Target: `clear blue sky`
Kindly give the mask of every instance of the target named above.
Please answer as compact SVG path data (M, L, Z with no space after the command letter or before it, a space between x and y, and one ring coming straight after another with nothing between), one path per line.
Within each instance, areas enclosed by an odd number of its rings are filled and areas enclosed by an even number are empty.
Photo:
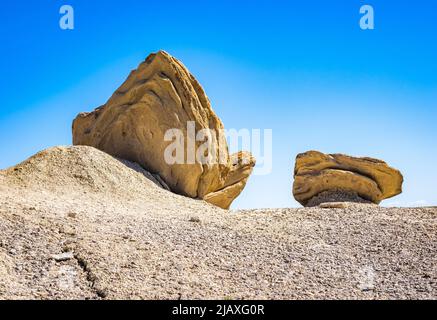
M433 0L404 1L400 0L250 1L204 0L200 1L94 0L16 0L2 3L0 14L1 49L0 54L0 83L2 102L0 106L0 168L5 168L23 160L40 150L51 146L71 144L71 122L78 112L91 110L105 102L133 68L151 52L163 49L182 60L203 85L216 112L228 128L273 128L273 171L269 176L252 176L245 191L235 203L234 208L298 206L291 196L292 174L296 154L312 149L328 152L377 157L400 169L405 177L404 194L386 201L385 205L437 205L437 147L437 8ZM375 10L375 30L365 32L359 28L359 7L364 4L372 4ZM59 28L59 8L65 3L75 8L75 31L64 31Z

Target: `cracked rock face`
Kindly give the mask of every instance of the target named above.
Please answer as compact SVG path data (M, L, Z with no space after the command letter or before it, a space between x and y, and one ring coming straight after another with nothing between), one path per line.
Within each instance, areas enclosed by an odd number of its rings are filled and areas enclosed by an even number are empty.
M305 206L312 206L317 205L317 201L313 201L314 199L323 198L323 202L329 202L331 198L336 201L353 201L351 198L361 199L359 202L370 202L379 204L382 200L396 196L402 192L403 176L399 171L389 166L383 161L376 159L366 157L362 158L353 157L341 154L325 154L315 151L311 151L297 155L294 176L293 195L298 202ZM347 195L346 199L342 199L342 195Z
M79 114L73 123L73 144L93 146L114 156L136 162L151 173L159 175L173 192L194 198L200 198L226 209L242 191L255 164L255 159L248 153L229 155L225 137L220 133L224 126L212 109L208 98L200 85L182 63L165 52L161 51L149 56L136 70L132 71L128 78L106 103L92 112ZM188 150L193 150L197 153L205 140L190 142L187 122L195 123L195 133L203 129L211 129L217 134L215 139L210 139L209 153L217 157L202 163L194 161L177 164L168 164L165 160L165 152L173 141L165 141L165 134L171 129L179 129L185 139L184 146L184 159L189 160ZM235 159L245 154L245 161L236 164ZM193 145L193 149L188 149L189 142Z

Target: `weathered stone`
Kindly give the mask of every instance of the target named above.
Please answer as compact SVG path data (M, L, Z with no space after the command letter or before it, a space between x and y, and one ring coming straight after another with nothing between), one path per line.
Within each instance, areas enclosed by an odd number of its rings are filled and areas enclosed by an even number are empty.
M345 194L349 195L355 194L360 198L378 204L383 200L397 195L401 193L403 180L402 174L397 170L390 167L383 161L376 159L366 157L360 158L339 154L328 155L315 151L310 151L297 156L294 175L295 179L293 189L293 194L296 200L306 207L309 204L311 199L325 192L339 192L338 195ZM351 201L349 196L342 201ZM336 202L343 199L335 199Z
M58 262L61 262L70 260L74 258L74 256L72 252L66 252L59 254L55 254L51 256L52 259Z
M223 208L228 208L230 204L242 191L254 165L254 160L249 165L234 167L230 158L225 138L221 133L224 126L212 109L208 98L199 84L182 63L165 52L161 51L149 56L136 70L132 71L128 78L106 103L92 112L79 114L73 123L73 144L92 146L120 158L136 162L151 173L158 174L172 191L189 197L204 199ZM184 148L184 163L168 164L164 157L165 151L172 141L165 141L165 135L168 130L177 129L182 132L187 144L192 143L195 155L204 141L190 141L188 122L195 123L195 132L205 129L209 129L216 133L215 139L210 140L209 152L216 157L203 163L196 161L186 161L193 156L188 147Z
M348 208L348 202L325 202L320 204L319 203L319 207L323 209L344 209Z
M204 197L205 201L206 201L222 208L228 209L233 201L241 192L244 188L251 173L255 164L255 160L250 153L246 152L238 152L240 153L233 154L230 159L231 167L228 175L224 185L222 189L215 192L210 193Z

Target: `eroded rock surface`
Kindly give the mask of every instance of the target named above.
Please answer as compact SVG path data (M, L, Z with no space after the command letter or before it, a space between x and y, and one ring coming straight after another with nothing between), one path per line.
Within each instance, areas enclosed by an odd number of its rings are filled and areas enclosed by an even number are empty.
M222 208L229 208L234 199L239 195L245 186L255 164L255 158L251 156L251 154L247 152L239 152L231 156L230 159L231 166L223 187L221 190L207 194L204 199L206 201Z
M362 158L353 157L341 154L325 154L315 151L310 151L298 155L296 160L295 171L295 179L293 189L293 194L296 200L305 206L313 206L323 202L340 201L373 202L371 203L379 204L382 200L399 195L402 191L403 176L399 171L389 166L383 161L376 159L366 157Z
M228 208L232 202L242 191L255 163L254 159L249 154L244 164L235 166L233 158L238 157L238 154L230 157L226 141L221 132L224 126L212 109L208 98L198 82L182 63L164 51L149 56L136 70L132 71L128 78L106 103L92 112L79 114L73 123L73 144L93 146L114 156L136 162L149 171L160 176L172 191L189 197L204 199L223 208ZM165 159L165 151L172 141L165 141L165 133L172 129L179 129L185 139L183 163L169 164ZM205 162L187 160L195 155L204 142L190 140L188 122L194 122L196 133L203 129L209 129L217 135L210 141L209 153L213 156ZM188 148L189 143L193 145L193 149Z

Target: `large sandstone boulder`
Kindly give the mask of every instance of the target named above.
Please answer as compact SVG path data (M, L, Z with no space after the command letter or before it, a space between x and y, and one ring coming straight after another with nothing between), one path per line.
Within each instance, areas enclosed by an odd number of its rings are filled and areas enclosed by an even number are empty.
M255 164L255 160L247 152L229 156L226 140L223 134L223 124L212 109L208 98L200 85L182 63L164 51L151 55L133 71L122 85L113 95L106 104L89 113L80 113L73 123L73 144L93 146L114 156L136 162L149 171L160 176L172 191L189 197L202 199L227 209L235 198L241 193ZM183 139L183 162L173 163L166 161L165 154L171 144L178 139ZM207 128L213 133L202 141L195 141L191 131L197 132ZM174 128L184 135L171 141L165 135ZM207 160L197 161L197 152L203 153ZM204 152L205 141L208 141L208 151ZM189 123L194 124L190 129Z
M315 151L310 151L298 155L296 161L294 175L295 179L293 189L293 194L296 200L305 206L317 205L321 202L332 200L333 201L356 201L360 200L378 204L383 200L400 194L402 191L403 175L397 170L388 166L384 161L367 157L363 158L358 158L340 154L325 154Z

